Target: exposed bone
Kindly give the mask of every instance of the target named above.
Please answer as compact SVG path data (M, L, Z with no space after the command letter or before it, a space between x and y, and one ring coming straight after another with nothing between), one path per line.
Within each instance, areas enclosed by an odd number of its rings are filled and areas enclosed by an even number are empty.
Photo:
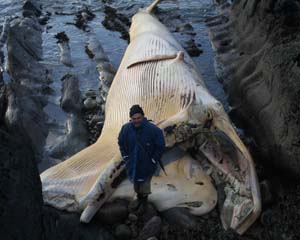
M188 208L191 213L198 216L206 213L213 209L217 202L217 193L212 184L210 177L206 175L199 163L186 154L183 156L178 158L178 153L174 156L171 149L171 152L167 152L164 156L162 160L164 163L170 161L173 157L173 161L169 164L165 165L165 169L168 174L167 176L161 171L159 175L153 177L151 189L152 193L149 197L149 200L154 203L159 211L163 211L175 207ZM109 200L110 201L120 198L125 198L131 201L135 196L132 185L127 179L118 187Z

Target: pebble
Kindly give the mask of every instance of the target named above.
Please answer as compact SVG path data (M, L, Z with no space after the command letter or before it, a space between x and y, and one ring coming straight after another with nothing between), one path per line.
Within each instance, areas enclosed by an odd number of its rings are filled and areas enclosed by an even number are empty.
M90 110L96 108L97 104L97 103L96 99L88 98L84 101L84 105L85 109Z
M129 221L134 223L137 222L138 218L135 214L131 213L130 213L128 217L128 219L131 220Z
M146 240L159 240L155 237L151 237Z
M96 98L97 94L94 90L91 89L89 90L85 93L85 95L88 99L89 97L92 98Z
M124 224L120 224L122 225L118 225L115 229L114 234L115 235L117 239L124 240L130 240L132 235L130 228L126 225Z
M101 115L95 114L97 115L93 115L91 119L91 122L94 123L100 122L103 121L103 117Z
M130 226L132 234L132 237L135 238L139 235L138 230L138 228L136 224L131 224Z
M157 216L154 216L147 222L141 231L138 238L140 240L146 240L152 237L158 236L161 230L162 224L161 218Z

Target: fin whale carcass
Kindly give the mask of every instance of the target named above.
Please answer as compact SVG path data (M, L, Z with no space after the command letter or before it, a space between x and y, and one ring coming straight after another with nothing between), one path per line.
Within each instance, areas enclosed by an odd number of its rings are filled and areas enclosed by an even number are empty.
M81 221L88 223L104 202L120 197L132 199L134 194L127 179L120 184L116 184L117 180L124 168L118 148L117 141L118 132L123 124L128 121L128 110L134 104L140 104L143 108L147 117L155 122L164 132L168 150L163 157L168 176L161 174L153 177L152 188L152 193L149 200L161 211L176 207L183 207L189 210L193 215L202 215L213 209L217 202L217 193L213 185L211 177L201 168L201 161L194 159L184 150L191 147L197 148L201 156L209 162L221 180L226 183L225 191L226 197L221 210L221 217L223 225L226 229L231 228L241 234L246 231L259 216L261 209L261 202L258 182L253 162L248 151L234 130L222 106L208 91L192 60L163 24L159 22L150 12L160 0L156 0L148 8L141 10L133 16L130 32L130 41L108 94L105 110L106 114L102 133L96 143L81 151L65 161L47 170L41 174L44 202L62 210L81 212ZM222 141L229 142L232 148L229 152L222 148ZM216 132L222 133L221 138L216 136Z

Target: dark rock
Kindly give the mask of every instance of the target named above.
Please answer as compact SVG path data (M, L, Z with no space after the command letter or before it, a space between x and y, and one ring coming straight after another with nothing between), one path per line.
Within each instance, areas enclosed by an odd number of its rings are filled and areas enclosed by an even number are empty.
M77 214L64 212L44 205L43 210L43 227L44 231L43 234L44 240L63 240L67 239L72 240L114 240L113 236L102 228L98 225L100 224L95 221L90 222L92 223L87 224L83 224L79 222L80 216Z
M158 214L157 210L155 208L152 204L148 203L144 208L142 213L143 214L139 215L139 221L143 223L146 223L147 222L155 216L159 215Z
M227 0L216 0L214 1L218 4L223 4L227 2Z
M154 216L147 222L141 231L137 239L140 240L146 240L151 237L155 237L158 236L161 230L162 221L161 221L160 217L156 216Z
M89 46L85 46L85 50L86 54L90 57L89 58L93 59L95 55L93 53L88 47Z
M93 14L86 6L86 8L80 11L76 14L75 21L75 26L85 31L89 31L88 24L87 26L88 21L92 21L95 16L95 14Z
M60 60L65 66L69 67L73 67L72 61L71 58L71 50L69 44L69 39L65 32L61 32L57 34L56 33L55 38L58 39L57 43L59 47L60 51Z
M95 220L96 219L100 222L107 225L112 225L114 224L123 222L127 217L128 215L128 210L127 208L128 202L124 200L120 200L113 202L109 203L105 203L97 213L95 216Z
M55 37L58 41L56 42L58 43L69 42L69 38L68 37L65 33L66 32L60 32L56 34Z
M194 30L191 24L189 23L185 23L187 24L183 24L182 26L177 27L178 30L183 31L194 31Z
M92 124L90 125L99 125L97 126L103 125L104 117L100 115L94 115L92 118L90 123Z
M279 1L278 1L274 7L275 15L283 19L283 22L284 26L296 28L299 28L300 12L300 5L299 1L281 0Z
M114 68L111 63L110 63L108 58L104 51L103 47L95 36L91 37L90 36L89 42L87 48L89 53L92 54L95 61L97 65L96 67L98 72L99 72L100 85L99 89L100 91L100 95L102 100L105 101L110 87L116 72Z
M273 203L274 203L275 199L275 194L270 181L265 180L260 183L260 187L262 202L263 206L267 206Z
M35 16L31 18L23 18L15 19L10 22L10 26L8 30L7 47L7 53L8 67L11 78L11 82L7 86L7 110L5 116L5 122L7 126L17 129L27 135L33 149L36 155L36 160L40 162L43 157L43 148L45 144L45 140L48 134L48 128L46 124L46 115L43 110L48 98L43 94L43 90L48 86L49 82L47 69L39 62L42 58L42 30ZM25 3L25 8L28 7Z
M224 78L224 84L230 96L231 105L237 106L236 111L240 118L248 127L248 131L253 134L258 149L263 156L265 163L281 170L279 174L291 177L299 178L300 168L300 131L299 127L300 119L299 97L300 85L298 80L300 76L300 70L297 59L300 54L300 44L299 23L300 3L294 0L289 1L283 0L278 1L270 0L266 1L238 1L233 4L229 18L230 26L221 28L223 33L225 28L230 33L237 33L232 40L233 44L228 44L241 54L235 57L233 67ZM224 49L221 43L227 39L218 39L219 43L215 44ZM222 51L217 53L222 57Z
M4 115L6 111L7 104L6 93L6 88L3 81L0 80L0 126L3 120Z
M121 224L116 227L114 231L114 235L115 235L117 239L122 240L130 240L132 235L131 232L130 228L126 225L125 224Z
M81 15L87 20L90 21L94 19L96 15L86 7L85 9L81 11Z
M50 18L50 16L46 15L47 16L40 17L38 20L41 25L46 25L48 21Z
M41 161L43 157L43 148L45 144L45 140L48 134L48 128L46 124L46 116L43 110L43 105L40 98L36 97L32 91L32 90L25 87L21 87L21 85L17 83L10 85L8 89L7 96L7 110L5 116L5 122L7 126L23 131L27 134L29 139L31 143L31 146L35 153L37 161Z
M9 29L7 44L8 54L8 66L12 79L29 78L34 82L40 82L45 74L45 68L41 66L38 61L42 59L42 30L40 26L36 20L31 18L27 18L20 20L16 19L11 23L11 27Z
M197 34L194 31L194 30L193 26L189 23L184 23L186 24L183 24L179 26L177 26L175 30L176 32L180 32L185 34L194 36Z
M22 7L24 11L23 12L23 16L25 11L26 13L26 17L34 16L38 17L42 14L41 13L40 7L39 7L31 1L26 1L23 6L24 7Z
M138 221L138 218L135 214L131 213L130 213L128 217L129 221L133 223L134 223Z
M42 94L47 95L53 95L55 92L52 88L48 86L44 86L41 90Z
M1 128L0 133L0 215L0 222L1 226L0 231L0 239L10 240L17 239L29 239L38 240L42 239L42 228L41 224L42 218L41 214L42 210L41 208L43 200L42 201L41 185L34 155L28 140L26 136L20 131L13 131L11 130L5 131Z
M186 44L185 48L188 53L191 57L196 57L200 55L200 54L204 52L200 49L198 47L193 39L190 39L190 40L186 42Z
M95 90L91 89L89 89L85 94L86 97L95 98L97 97L97 94Z
M137 199L135 199L129 203L128 208L130 213L132 213L136 214L136 211L140 205L141 204L139 200Z
M157 237L151 237L146 240L158 240Z
M68 74L62 78L63 85L62 83L62 95L60 104L62 108L65 112L79 113L82 109L81 93L80 93L78 80L74 75Z
M197 227L197 218L189 213L189 211L183 208L172 208L170 209L165 211L161 213L164 219L171 225L175 226L179 228L188 229L196 229Z
M90 98L88 98L84 100L84 103L83 103L86 110L92 110L96 108L97 107L97 103L96 99Z
M59 139L57 139L57 141L55 145L54 146L50 146L49 155L50 156L54 158L61 159L66 159L83 149L88 145L88 134L85 122L80 118L82 117L74 114L71 114L70 118L67 121L67 127L66 125L67 134Z
M128 223L130 224L130 228L132 233L132 237L134 238L138 237L139 231L137 224L131 223L132 224Z
M25 10L22 12L22 16L25 17L31 17L35 15L32 11Z
M148 203L144 204L140 203L138 199L132 200L129 204L128 208L130 213L135 215L138 216L139 222L142 224L147 222L153 217L158 215L158 213L154 206L152 204Z
M129 36L128 32L130 24L130 22L129 18L124 15L120 13L117 13L117 10L111 7L106 5L105 8L105 18L102 22L103 26L107 28L108 30L117 31L121 33L121 37L126 40L129 40Z

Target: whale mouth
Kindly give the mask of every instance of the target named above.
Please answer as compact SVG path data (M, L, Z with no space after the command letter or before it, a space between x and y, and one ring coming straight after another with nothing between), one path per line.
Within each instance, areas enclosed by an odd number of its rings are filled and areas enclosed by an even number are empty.
M206 157L218 172L218 178L225 183L224 191L226 196L224 201L221 205L221 217L222 223L225 229L233 229L242 235L245 231L250 227L260 214L261 208L261 203L259 187L253 161L247 149L242 142L231 125L227 116L222 114L213 114L212 127L211 134L212 138L209 138L198 148Z
M210 166L208 174L213 178L216 184L223 187L224 197L218 199L221 215L222 224L225 229L232 229L242 235L255 221L258 217L261 211L261 200L259 186L253 161L247 149L232 126L228 117L220 103L216 102L215 104L211 104L210 107L197 104L196 107L201 109L197 118L191 118L190 113L188 120L182 122L182 116L177 116L178 122L173 120L160 123L164 130L166 142L168 147L178 146L185 149L196 149L197 159ZM172 125L167 125L172 121ZM194 108L191 104L190 108Z

